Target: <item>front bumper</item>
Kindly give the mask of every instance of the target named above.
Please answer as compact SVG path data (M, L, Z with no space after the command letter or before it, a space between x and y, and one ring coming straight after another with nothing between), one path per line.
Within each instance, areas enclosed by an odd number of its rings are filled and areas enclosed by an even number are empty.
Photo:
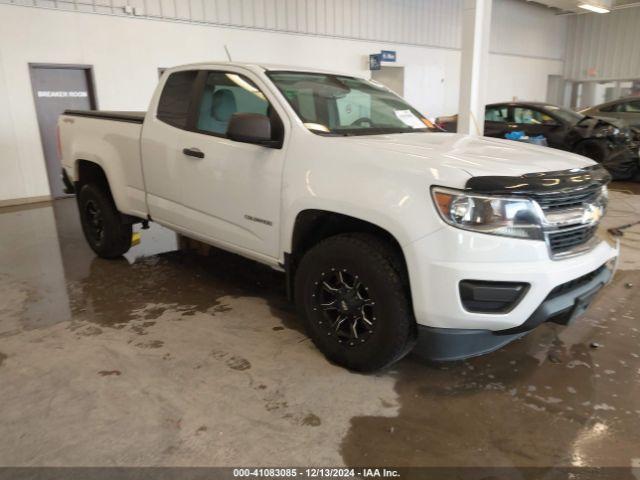
M578 278L557 286L549 293L545 299L526 321L519 326L503 330L462 329L436 328L420 325L418 329L418 341L414 351L420 356L432 361L444 361L459 360L488 353L496 350L527 333L541 324L548 321L566 325L584 313L597 293L611 278L612 272L605 264L600 267Z
M443 227L429 235L403 247L410 280L414 314L418 324L438 328L501 331L521 326L545 300L554 288L594 271L617 256L616 250L603 240L591 250L576 256L559 260L551 260L546 242L494 236L447 227ZM466 280L489 282L522 282L529 285L526 294L511 310L497 313L487 313L467 310L463 304L459 290L460 283Z

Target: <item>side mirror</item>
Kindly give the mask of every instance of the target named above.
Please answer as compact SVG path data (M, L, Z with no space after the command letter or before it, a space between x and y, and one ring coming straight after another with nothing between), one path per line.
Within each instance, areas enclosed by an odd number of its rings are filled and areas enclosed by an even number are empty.
M268 116L254 113L235 113L232 116L228 125L227 133L227 137L232 140L245 143L251 143L273 148L281 148L281 142L271 138L272 134L271 122Z

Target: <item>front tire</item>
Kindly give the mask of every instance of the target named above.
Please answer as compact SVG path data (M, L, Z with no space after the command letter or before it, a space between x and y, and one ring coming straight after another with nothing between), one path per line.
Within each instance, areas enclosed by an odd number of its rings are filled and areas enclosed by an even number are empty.
M397 361L409 352L415 344L417 331L403 269L396 252L385 242L378 237L368 234L342 234L325 239L306 253L301 261L295 277L295 291L296 305L308 334L316 346L330 361L354 371L368 372L381 369Z
M99 186L94 184L85 184L80 190L77 200L82 228L86 239L93 251L102 258L112 259L120 257L131 248L132 225L123 223L120 215L109 193Z

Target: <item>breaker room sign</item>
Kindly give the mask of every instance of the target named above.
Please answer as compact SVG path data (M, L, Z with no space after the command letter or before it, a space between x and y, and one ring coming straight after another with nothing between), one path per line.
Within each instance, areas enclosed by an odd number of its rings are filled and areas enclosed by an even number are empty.
M37 96L40 98L84 98L88 97L88 92L84 91L37 91Z

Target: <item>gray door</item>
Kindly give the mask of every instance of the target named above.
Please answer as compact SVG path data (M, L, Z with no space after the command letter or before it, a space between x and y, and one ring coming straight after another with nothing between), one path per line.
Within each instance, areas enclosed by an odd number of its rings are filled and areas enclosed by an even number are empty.
M65 196L61 176L61 163L58 155L56 126L59 115L66 109L89 110L95 108L96 104L91 81L92 76L90 67L79 66L30 65L30 69L32 85L41 138L51 192L52 197L57 198Z

